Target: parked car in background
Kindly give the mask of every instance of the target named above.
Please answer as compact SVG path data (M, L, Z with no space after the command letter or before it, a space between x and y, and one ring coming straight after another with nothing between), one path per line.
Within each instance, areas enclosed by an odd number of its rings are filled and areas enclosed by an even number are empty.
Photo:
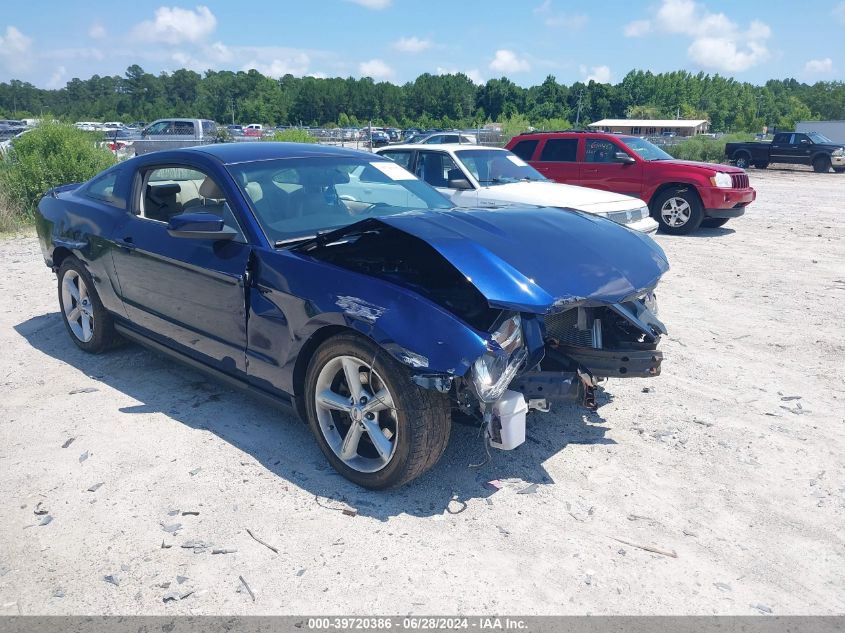
M551 401L579 401L594 409L596 381L602 377L653 377L659 374L663 355L657 348L665 329L653 312L654 290L669 263L654 240L609 222L544 208L461 209L393 162L373 154L334 147L276 143L228 143L148 154L120 163L86 182L52 188L39 204L35 222L45 263L57 273L59 310L71 341L86 353L108 350L120 336L142 343L277 404L290 406L308 423L325 457L344 476L363 487L379 489L402 485L431 468L443 454L449 439L452 409L474 414L493 447L509 449L524 441L527 410L547 411Z
M364 138L372 148L387 146L390 142L390 137L385 131L377 129L373 129L371 130L365 130L365 134Z
M251 137L262 137L264 130L263 124L255 124L250 124L243 127L243 135Z
M755 200L756 194L743 169L725 165L678 160L646 140L632 136L590 132L537 132L517 135L505 147L532 165L543 175L558 182L590 187L634 196L646 201L661 231L672 234L688 234L701 226L716 227L744 214L746 206Z
M775 134L771 142L740 142L726 143L724 155L739 167L746 168L753 164L757 168L763 169L773 163L796 164L812 166L815 172L826 173L832 168L839 173L845 172L845 145L835 143L823 135L815 132L802 133L796 132L783 132Z
M231 136L235 137L244 136L244 129L242 125L232 124L226 126L226 129Z
M465 134L454 132L439 132L426 135L414 139L408 142L415 144L452 144L456 143L467 144L476 144L477 140L474 135Z
M217 126L214 121L203 119L174 118L156 120L141 131L141 138L133 143L136 156L155 151L200 145L214 142L217 132Z
M658 224L652 219L647 204L638 198L550 181L521 159L505 149L473 145L451 144L428 148L418 145L398 145L381 149L376 153L398 163L451 199L454 204L463 207L498 207L512 205L529 205L578 210L604 217L635 230L650 233L657 230Z

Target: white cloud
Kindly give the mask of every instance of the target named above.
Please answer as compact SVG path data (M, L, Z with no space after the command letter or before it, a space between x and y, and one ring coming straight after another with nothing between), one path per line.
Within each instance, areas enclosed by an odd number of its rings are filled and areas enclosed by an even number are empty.
M393 0L346 0L352 2L368 9L381 10L391 6Z
M626 37L642 37L651 31L651 21L643 19L641 20L635 20L627 24L624 28L624 33Z
M652 30L685 36L692 39L686 51L689 57L701 67L724 72L742 72L767 60L770 55L766 41L771 37L771 28L760 20L752 20L747 29L743 29L723 13L710 12L704 5L691 0L663 0L652 20L637 20L626 25L625 34L630 37L641 36Z
M545 0L532 10L535 15L544 16L543 20L545 25L549 27L562 28L573 30L581 29L586 25L589 20L588 16L582 13L571 14L554 12L551 0Z
M32 40L15 27L10 25L0 37L0 65L12 71L20 71L29 68L31 64L31 57L29 53L32 44Z
M841 23L845 24L845 1L840 1L833 11L833 14L838 18Z
M65 66L59 66L54 72L51 76L47 83L47 88L54 89L62 88L65 84L65 79L67 75L67 71Z
M248 62L242 66L242 70L248 71L254 69L264 75L275 78L279 78L287 74L298 76L302 76L308 74L308 69L311 61L308 55L303 52L292 52L292 54L272 59L267 62L263 62L255 60Z
M213 33L217 25L217 19L207 6L199 5L194 10L177 7L160 7L155 10L154 19L141 22L132 29L132 33L137 39L170 44L180 44L200 42Z
M516 53L507 49L500 49L496 51L494 59L489 63L489 68L495 72L508 73L513 73L524 72L530 70L530 66L529 62L522 58L518 57Z
M89 28L88 32L88 36L92 39L100 40L105 38L107 34L105 27L99 22L93 22Z
M411 37L401 38L392 43L392 48L400 52L412 54L416 54L425 51L433 46L433 41L426 39L422 39L412 35Z
M822 59L813 59L806 62L804 69L806 73L813 74L828 74L833 72L834 70L833 62L831 58L827 57Z
M375 79L388 79L393 77L394 73L393 69L380 59L373 59L359 64L359 73L363 76Z
M611 78L612 76L610 68L606 65L595 66L588 68L583 65L580 68L581 73L584 77L584 81L588 83L591 81L604 84L611 83Z
M456 68L438 66L436 70L436 75L445 75L464 74L475 84L479 85L484 83L483 77L478 69L460 70Z

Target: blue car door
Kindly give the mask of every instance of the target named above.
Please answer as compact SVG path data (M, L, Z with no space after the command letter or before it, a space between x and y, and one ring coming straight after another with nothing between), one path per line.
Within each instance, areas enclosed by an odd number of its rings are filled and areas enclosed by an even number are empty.
M244 284L251 249L222 189L211 177L198 169L165 165L142 169L137 177L132 203L123 223L118 225L112 237L115 268L127 317L132 324L162 342L228 373L245 372L246 325ZM192 239L172 236L168 233L168 221L173 215L200 210L222 216L226 225L236 230L238 234L233 240Z

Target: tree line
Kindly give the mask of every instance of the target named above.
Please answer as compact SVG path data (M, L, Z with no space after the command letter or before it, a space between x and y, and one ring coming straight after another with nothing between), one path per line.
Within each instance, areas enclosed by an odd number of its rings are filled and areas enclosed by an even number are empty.
M550 129L562 129L606 118L706 118L714 131L759 131L764 126L790 129L796 121L807 119L845 119L845 83L837 81L808 84L791 79L768 81L761 86L718 75L677 71L657 74L638 70L631 71L616 85L586 82L563 85L550 75L540 84L524 88L503 77L476 86L465 74L434 75L426 73L403 85L363 78L266 77L257 71L208 71L203 74L184 69L154 75L133 64L122 76L93 76L88 79L74 78L61 89L43 89L19 80L0 82L0 114L3 118L41 116L70 121L89 120L149 121L174 116L208 118L224 123L260 123L272 125L353 126L373 124L403 127L474 127L493 121Z

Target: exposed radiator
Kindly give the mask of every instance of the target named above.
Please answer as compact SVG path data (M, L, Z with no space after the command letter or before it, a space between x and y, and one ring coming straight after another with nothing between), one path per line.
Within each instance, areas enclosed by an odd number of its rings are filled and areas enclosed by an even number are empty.
M563 345L601 349L601 320L592 318L590 309L578 308L568 310L544 316L547 338L553 338Z

